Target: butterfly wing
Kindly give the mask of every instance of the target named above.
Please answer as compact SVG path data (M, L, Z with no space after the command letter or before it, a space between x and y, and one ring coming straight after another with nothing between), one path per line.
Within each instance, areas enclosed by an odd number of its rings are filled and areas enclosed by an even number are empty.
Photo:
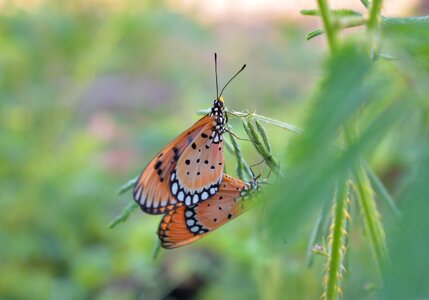
M171 177L172 183L172 194L180 201L184 201L187 206L189 206L208 199L218 192L220 182L222 179L224 166L223 165L224 159L222 133L216 129L216 122L212 122L211 126L202 131L198 137L197 135L190 146L186 148L180 156Z
M199 239L233 219L245 211L246 207L243 200L254 190L253 186L250 184L224 174L218 193L210 199L199 203L194 206L189 207L183 206L169 212L162 219L159 227L158 234L163 248L171 249L186 245Z
M172 185L171 181L173 172L176 168L179 159L187 147L191 147L192 143L204 132L208 132L211 130L214 120L212 116L206 115L198 121L190 128L176 138L160 151L141 173L134 187L133 194L135 200L144 212L151 214L161 214L178 207L181 206L184 199L178 200L176 196L172 196L171 191Z

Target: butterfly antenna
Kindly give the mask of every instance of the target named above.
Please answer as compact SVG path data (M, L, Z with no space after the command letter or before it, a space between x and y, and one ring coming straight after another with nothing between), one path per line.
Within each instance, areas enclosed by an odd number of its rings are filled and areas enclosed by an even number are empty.
M218 82L217 66L217 53L214 53L215 67L215 76L216 86L216 90L217 100L219 97Z
M246 65L245 63L240 70L227 82L221 91L220 95L219 96L219 97L223 95L222 94L225 89L234 78L245 69Z

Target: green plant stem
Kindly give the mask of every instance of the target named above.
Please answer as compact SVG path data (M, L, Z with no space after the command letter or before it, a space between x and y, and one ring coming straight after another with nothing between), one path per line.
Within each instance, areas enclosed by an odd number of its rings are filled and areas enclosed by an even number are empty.
M382 5L382 0L373 0L370 6L369 14L369 18L367 26L368 30L372 31L376 31L377 30L381 19L381 15L380 13Z
M369 18L367 23L367 27L370 37L370 42L371 56L373 60L378 60L380 56L380 47L381 49L380 41L381 37L380 36L380 27L381 15L380 13L382 4L382 0L374 0L371 4L369 10Z
M346 206L348 193L347 186L347 182L343 181L338 187L335 204L335 212L332 233L332 240L329 259L328 262L328 270L325 294L325 298L328 300L335 300L339 291L339 282L341 278L342 266L342 262L344 254L343 244L345 235L344 227L347 215Z
M327 0L318 0L319 10L320 11L324 26L324 30L327 36L328 43L330 48L332 52L336 52L337 47L336 36L336 29L331 19L331 15L330 10L327 3Z

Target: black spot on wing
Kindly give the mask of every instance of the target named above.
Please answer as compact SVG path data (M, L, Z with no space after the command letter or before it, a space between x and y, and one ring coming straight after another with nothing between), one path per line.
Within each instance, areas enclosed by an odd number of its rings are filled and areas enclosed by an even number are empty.
M159 169L160 165L161 167L162 161L161 160L157 161L157 162L154 167L155 170Z
M179 156L179 151L177 147L174 147L173 149L174 155L175 153L173 160L174 162L174 160L178 160Z

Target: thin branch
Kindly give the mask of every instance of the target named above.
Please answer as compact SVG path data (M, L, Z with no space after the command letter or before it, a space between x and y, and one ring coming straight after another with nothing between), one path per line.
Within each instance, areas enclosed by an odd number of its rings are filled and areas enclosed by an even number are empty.
M337 47L336 36L336 29L332 21L332 18L329 7L327 3L327 0L318 0L319 10L320 11L324 26L324 30L326 33L329 46L332 52L336 52Z
M380 13L382 5L382 0L373 0L370 6L369 11L369 18L367 26L369 31L374 31L378 30L378 27L381 19L381 15Z

